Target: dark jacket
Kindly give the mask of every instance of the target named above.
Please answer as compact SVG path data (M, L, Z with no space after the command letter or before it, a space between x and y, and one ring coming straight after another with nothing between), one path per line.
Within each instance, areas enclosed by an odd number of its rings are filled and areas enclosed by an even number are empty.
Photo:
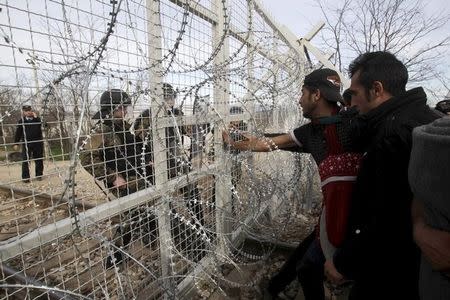
M183 126L179 126L177 127L166 127L166 146L168 150L168 162L167 160L169 174L169 178L173 178L182 174L185 174L189 172L189 166L183 153L182 146L184 142L184 136L186 133L186 128ZM167 116L173 117L171 116L177 117L185 115L180 109L176 108L172 108L171 110L166 110Z
M42 134L42 129L41 127L42 123L40 117L34 117L28 120L23 116L18 122L15 135L14 142L18 144L21 140L27 143L34 142L32 143L42 142L43 137Z
M353 122L357 114L354 110L348 111L341 111L335 115L315 119L310 122L295 129L290 133L297 146L289 148L290 149L282 148L285 150L299 152L310 153L318 166L330 153L329 152L334 145L329 144L333 139L327 139L334 131L336 132L337 142L341 144L344 152L353 152L357 150L352 139L352 135Z
M334 263L338 271L348 278L355 280L356 299L401 299L417 299L418 295L417 289L419 262L419 252L413 241L412 232L411 209L412 194L408 181L408 166L412 142L412 128L431 122L438 117L426 104L426 95L422 88L416 88L389 100L358 119L359 142L364 154L352 199L352 207L349 220L349 229L346 240L334 257Z

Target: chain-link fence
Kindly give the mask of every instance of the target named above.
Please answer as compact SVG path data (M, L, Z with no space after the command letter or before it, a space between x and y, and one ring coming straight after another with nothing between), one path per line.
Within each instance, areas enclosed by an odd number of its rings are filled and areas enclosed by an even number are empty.
M303 49L266 14L258 1L230 0L152 0L142 1L102 0L20 1L0 0L0 124L1 128L0 155L0 221L0 299L141 299L176 298L200 278L216 283L221 279L217 267L224 263L239 264L242 237L263 232L267 239L275 239L293 219L300 206L311 202L312 194L298 182L302 174L311 174L311 162L291 153L255 154L226 149L220 134L230 123L257 136L267 133L286 132L300 123L297 102L300 85L306 70ZM264 220L281 212L285 215L284 225L271 226Z

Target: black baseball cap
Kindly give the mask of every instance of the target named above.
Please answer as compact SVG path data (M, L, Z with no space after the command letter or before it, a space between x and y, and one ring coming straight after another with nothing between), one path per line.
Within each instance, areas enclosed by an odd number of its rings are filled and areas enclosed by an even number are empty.
M22 108L23 111L31 111L32 109L30 105L23 105Z
M342 83L338 73L334 70L326 68L322 68L314 71L307 75L304 80L304 86L315 87L319 89L321 93L327 101L334 102L343 102L343 99L340 93L342 85Z

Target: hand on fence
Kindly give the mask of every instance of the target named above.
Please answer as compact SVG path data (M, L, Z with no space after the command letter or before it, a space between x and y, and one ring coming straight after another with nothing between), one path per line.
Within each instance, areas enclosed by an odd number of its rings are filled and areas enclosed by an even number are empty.
M223 142L226 144L230 145L232 148L234 144L234 142L231 138L228 132L228 130L223 130L222 133Z
M224 130L222 131L222 135L224 143L229 144L231 148L239 150L250 150L252 145L255 145L258 140L257 138L249 134L238 129L236 126L230 125L228 129L229 130Z

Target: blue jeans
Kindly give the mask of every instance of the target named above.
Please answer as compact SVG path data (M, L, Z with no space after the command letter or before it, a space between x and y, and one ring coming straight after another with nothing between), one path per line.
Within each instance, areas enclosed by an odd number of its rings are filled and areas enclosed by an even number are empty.
M324 286L323 284L324 280L324 268L325 258L321 249L319 240L316 238L311 244L302 259L298 262L297 267L297 273L298 279L302 287L303 292L306 300L310 299L321 300L325 299Z

